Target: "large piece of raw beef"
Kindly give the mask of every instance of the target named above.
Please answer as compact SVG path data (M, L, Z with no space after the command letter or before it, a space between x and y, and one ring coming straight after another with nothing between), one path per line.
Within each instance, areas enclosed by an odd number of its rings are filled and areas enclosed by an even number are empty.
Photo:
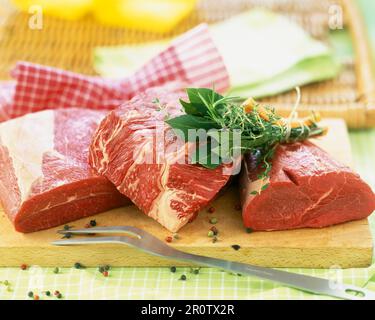
M273 158L268 188L256 195L251 193L257 192L261 189L262 181L257 179L258 169L254 157L246 156L240 179L243 214L244 226L257 230L279 230L309 227L323 227L353 220L361 219L370 215L375 209L375 197L370 187L360 179L359 175L355 173L348 167L334 160L324 151L310 142L305 142L279 146Z
M0 124L0 200L5 211L18 232L31 232L56 226L61 224L123 205L129 202L105 177L97 175L88 164L88 148L93 134L104 115L102 112L83 109L69 109L49 110L31 114Z
M223 168L219 167L214 170L207 169L199 165L193 165L186 163L176 163L176 159L184 159L186 155L184 144L176 153L173 147L168 151L169 147L174 146L177 139L172 129L167 126L161 131L159 127L163 128L165 117L169 116L173 117L182 113L181 106L178 99L185 98L185 93L177 86L172 85L168 88L160 88L150 89L122 105L119 109L112 111L101 123L94 137L90 150L90 163L98 172L106 177L141 210L169 230L175 232L195 217L196 213L213 199L224 185L228 182L230 175L223 174ZM164 137L165 154L159 154L154 146L161 143L157 138ZM164 161L155 161L157 156L165 157ZM145 163L147 158L153 160Z

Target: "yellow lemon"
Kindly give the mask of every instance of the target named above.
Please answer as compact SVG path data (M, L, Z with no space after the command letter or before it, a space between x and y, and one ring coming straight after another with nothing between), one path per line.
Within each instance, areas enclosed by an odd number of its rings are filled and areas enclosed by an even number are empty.
M90 12L92 8L93 4L93 0L12 0L15 5L20 9L24 11L32 13L37 8L36 5L42 9L43 14L51 15L59 17L66 19L73 20L81 18Z
M196 0L94 0L94 14L98 20L106 24L117 26L121 26L134 29L162 33L170 31L174 27L194 9Z

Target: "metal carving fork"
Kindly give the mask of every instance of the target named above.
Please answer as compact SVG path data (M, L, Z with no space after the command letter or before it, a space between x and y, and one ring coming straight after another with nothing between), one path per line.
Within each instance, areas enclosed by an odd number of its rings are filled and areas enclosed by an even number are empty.
M182 252L167 245L167 244L143 230L129 226L121 226L117 227L97 227L88 229L66 230L58 231L62 234L73 234L77 235L82 234L124 234L124 236L98 237L75 239L61 240L53 242L54 245L64 246L67 245L80 245L109 243L114 244L125 244L139 249L150 254L161 257L175 260L192 262L198 265L203 265L222 269L239 274L254 276L283 284L287 286L311 293L336 297L345 299L358 300L375 299L375 293L359 287L342 284L336 284L328 280L310 276L302 275L274 269L256 266L198 255Z

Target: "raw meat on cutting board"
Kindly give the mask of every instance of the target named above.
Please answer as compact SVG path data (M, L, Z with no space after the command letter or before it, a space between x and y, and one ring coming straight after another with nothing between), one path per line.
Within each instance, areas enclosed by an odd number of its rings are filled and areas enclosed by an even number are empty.
M268 188L256 195L250 194L261 189L262 181L257 179L258 170L256 164L256 159L250 156L245 157L240 180L243 219L245 226L257 230L279 230L309 227L318 228L368 217L375 209L375 196L370 187L355 173L348 167L334 160L324 151L309 141L305 142L278 146L273 159Z
M230 175L224 175L221 166L213 170L207 169L201 166L174 162L177 158L184 159L186 155L184 143L176 154L173 148L168 149L175 144L177 138L172 129L165 124L163 132L159 132L158 125L163 127L166 114L173 117L182 114L179 98L186 98L184 91L177 85L172 85L168 88L156 88L150 89L125 103L118 109L111 112L100 125L94 137L90 150L90 163L98 172L106 177L141 210L169 230L175 232L194 218L197 212L208 204L218 193L223 186L228 182ZM161 155L164 161L146 163L146 159L154 159L161 154L155 151L155 146L161 141L156 141L158 136L164 136L165 154Z
M129 200L118 192L114 186L104 177L97 175L88 164L88 149L93 134L105 114L101 112L84 109L67 109L49 110L31 114L0 124L0 199L5 212L13 223L17 231L24 232L32 232L53 227L87 216L127 204Z

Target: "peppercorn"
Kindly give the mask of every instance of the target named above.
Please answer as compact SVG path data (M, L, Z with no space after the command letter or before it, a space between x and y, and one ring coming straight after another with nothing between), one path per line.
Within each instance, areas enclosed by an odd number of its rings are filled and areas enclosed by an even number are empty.
M55 296L59 299L63 298L62 297L62 294L60 293L59 293Z
M171 272L174 273L175 273L177 269L176 268L175 266L172 266L170 269Z
M78 262L77 261L74 265L74 266L76 269L80 269L84 268L82 264Z
M8 280L6 280L2 283L6 286L8 286L10 284Z
M214 217L212 218L208 221L212 224L216 224L218 221L218 219Z
M208 213L214 213L216 209L213 207L209 207L211 208L208 208L207 212L208 210Z
M183 274L183 276L182 274L179 280L185 281L187 279L186 275Z
M112 268L108 265L105 265L104 268L105 271L108 271Z
M96 220L91 220L90 222L90 226L93 227L97 226L97 224Z
M71 229L72 227L68 225L64 225L64 230L67 231Z
M196 268L198 269L193 269L192 272L193 274L198 275L200 271L200 268Z
M50 295L51 297L51 292L50 291L46 291L45 294L45 295L49 297Z
M72 233L68 233L70 232L66 233L65 233L62 238L63 239L70 239L72 237Z
M103 274L104 277L108 277L109 275L108 271L104 271Z
M25 270L29 267L25 264L23 264L20 266L21 270Z
M40 296L39 298L39 295L34 295L34 300L39 300Z
M240 246L235 244L236 245L232 245L232 248L237 251L241 248Z
M174 239L178 240L179 238L179 234L178 233L174 233L173 235L173 239Z
M99 272L102 273L105 271L105 268L102 266L99 267Z
M57 296L61 293L57 290L55 292L54 290L54 295Z
M208 237L213 237L214 235L214 233L211 229L208 233Z
M165 239L166 242L171 243L173 240L171 236L167 236Z
M31 291L29 292L28 293L28 297L33 298L34 297L34 293Z
M254 231L250 228L246 228L246 233L251 233Z
M219 240L218 239L215 235L212 240L213 243L215 243Z
M215 234L213 235L218 235L218 229L214 226L213 226L209 229Z
M58 274L59 272L59 268L57 267L55 267L53 271L54 274Z

